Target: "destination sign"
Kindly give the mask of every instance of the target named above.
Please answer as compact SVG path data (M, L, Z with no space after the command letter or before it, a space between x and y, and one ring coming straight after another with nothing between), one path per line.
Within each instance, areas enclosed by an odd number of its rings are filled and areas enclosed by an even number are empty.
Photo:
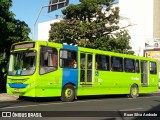
M31 42L33 43L27 43L17 44L12 47L12 49L16 49L15 50L19 49L30 48L34 48L35 44L36 43Z

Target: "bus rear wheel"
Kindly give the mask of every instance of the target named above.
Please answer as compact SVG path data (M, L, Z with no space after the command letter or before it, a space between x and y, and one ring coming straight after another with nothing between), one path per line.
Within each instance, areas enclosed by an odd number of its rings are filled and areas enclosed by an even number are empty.
M69 84L68 84L64 86L62 90L61 100L64 102L72 102L74 100L75 96L75 89L73 85Z
M139 92L138 87L136 84L133 84L130 89L130 97L133 98L137 98L139 96Z

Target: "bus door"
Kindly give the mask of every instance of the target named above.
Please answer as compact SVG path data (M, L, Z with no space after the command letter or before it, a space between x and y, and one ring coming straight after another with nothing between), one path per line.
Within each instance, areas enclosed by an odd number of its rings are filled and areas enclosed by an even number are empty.
M93 55L90 53L80 53L80 84L83 85L92 85L92 80L93 80L92 76L93 70L93 64L92 59L93 61Z
M142 86L148 86L148 62L146 61L141 61L141 82Z

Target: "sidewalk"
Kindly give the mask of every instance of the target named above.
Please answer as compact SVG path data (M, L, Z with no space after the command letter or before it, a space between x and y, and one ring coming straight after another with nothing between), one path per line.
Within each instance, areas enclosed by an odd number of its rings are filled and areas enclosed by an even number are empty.
M9 95L6 93L0 93L0 102L3 101L13 101L18 99L18 96L10 95Z

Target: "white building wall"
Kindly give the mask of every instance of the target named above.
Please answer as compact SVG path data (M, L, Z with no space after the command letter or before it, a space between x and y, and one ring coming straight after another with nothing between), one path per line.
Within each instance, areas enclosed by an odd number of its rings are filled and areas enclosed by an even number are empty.
M127 28L131 37L130 45L131 45L133 50L135 51L135 55L138 55L143 56L143 51L145 48L145 40L153 40L153 0L119 0L119 5L118 5L120 8L120 16L122 16L123 20L121 21L121 25L124 26L128 25L126 24L130 24L133 26Z
M154 32L154 37L155 39L159 39L160 42L160 0L154 0L154 28L153 26Z
M49 31L51 28L51 24L55 23L56 22L60 22L61 19L56 19L51 21L40 23L38 25L38 40L48 41L49 37Z

